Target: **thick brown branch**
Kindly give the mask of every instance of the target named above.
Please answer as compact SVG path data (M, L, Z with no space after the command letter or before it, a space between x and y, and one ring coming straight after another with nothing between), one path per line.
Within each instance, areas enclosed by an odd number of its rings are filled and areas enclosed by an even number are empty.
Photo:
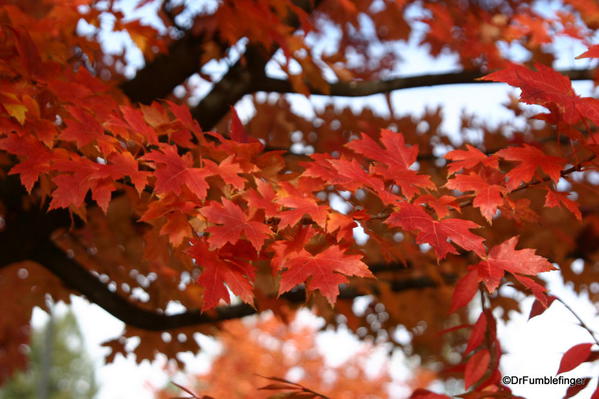
M200 102L196 107L192 109L192 115L199 123L204 130L211 130L227 113L232 105L234 105L245 95L252 92L253 80L263 76L264 72L264 67L271 54L258 47L249 46L243 58L236 62L225 75Z
M457 84L486 83L492 83L494 82L476 80L480 77L484 75L478 71L463 71L439 74L431 74L380 80L367 81L338 82L329 84L329 91L325 93L319 89L311 86L310 90L313 95L320 95L350 97L358 97L390 92L395 90L442 85ZM294 93L293 87L288 80L267 77L255 83L255 90L260 91L282 93ZM577 70L573 69L557 71L573 80L588 80L592 79L592 74L590 70Z
M91 302L101 307L115 317L130 326L151 331L162 331L204 324L221 322L227 320L241 318L259 312L248 304L241 304L217 308L214 312L203 313L198 310L194 310L176 314L168 315L161 312L146 309L112 291L94 275L75 260L67 256L63 251L49 240L37 246L35 255L29 259L37 262L60 279L67 287L83 295ZM390 282L390 288L397 292L414 289L419 289L438 286L438 282L426 277L400 279ZM292 303L303 303L306 299L306 291L299 287L281 297ZM366 294L350 286L341 287L339 299L350 299ZM385 264L372 266L373 272L381 271L398 270L402 266ZM455 281L455 276L446 276L446 282L450 284ZM3 263L0 267L8 265Z
M159 98L167 97L173 90L178 85L182 83L190 76L199 71L200 65L200 59L202 52L202 46L204 39L203 35L195 36L189 33L182 38L172 43L168 49L168 53L159 55L151 62L138 72L134 78L121 84L120 87L130 100L134 102L149 103Z
M214 316L198 311L191 311L183 313L170 315L148 310L124 298L112 291L96 277L73 259L69 258L61 249L48 240L33 259L59 278L67 287L84 295L90 301L98 305L118 319L131 326L147 330L158 331L173 329L188 326L215 322L247 316L256 312L251 306L241 305L219 308Z
M260 57L251 54L256 45L250 44L246 53L213 88L209 94L192 110L193 115L205 130L211 130L236 102L246 94L262 91L284 93L294 93L293 87L288 80L264 77L264 66L277 48L271 49ZM209 38L202 34L194 35L189 33L171 44L167 53L158 56L150 62L132 79L121 84L121 89L134 102L148 103L156 99L168 96L176 86L182 83L190 76L199 70L203 42ZM311 91L313 95L322 95L356 97L388 92L401 89L460 83L484 83L475 79L482 75L477 71L464 71L452 73L425 75L384 80L345 82L332 83L326 93L312 86ZM561 72L573 80L592 79L590 70L567 70ZM320 1L296 0L296 5L309 13L319 5ZM297 28L299 24L298 18L292 13L287 20L288 25ZM224 50L226 45L220 42L217 37L209 37Z
M278 48L274 47L267 50L260 46L250 43L244 55L225 75L200 102L192 111L193 116L204 130L211 130L244 95L253 93L257 91L256 82L266 80L264 67L270 58L274 55ZM294 0L295 5L309 14L320 5L321 0ZM294 29L299 27L300 21L296 14L290 13L285 23Z
M122 83L120 87L132 102L149 103L159 98L167 97L177 85L181 84L189 77L199 71L203 45L206 40L211 40L219 46L223 52L227 49L227 44L219 40L218 35L210 35L186 33L184 37L172 43L167 53L158 56L137 73L133 79ZM194 116L205 130L210 130L243 95L254 92L251 86L254 79L261 79L264 74L264 66L277 49L273 48L267 52L263 52L260 57L256 57L255 50L260 47L250 43L248 50L218 83L217 82L210 92L193 111ZM321 0L294 0L295 5L309 14L320 4ZM290 12L285 23L295 29L299 27L300 21L296 14Z

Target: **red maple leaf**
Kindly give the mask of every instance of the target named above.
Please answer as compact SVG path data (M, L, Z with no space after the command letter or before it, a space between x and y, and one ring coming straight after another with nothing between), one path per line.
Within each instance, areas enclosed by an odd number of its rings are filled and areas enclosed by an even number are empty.
M453 312L462 307L468 304L478 290L480 280L478 271L470 265L468 273L459 279L456 284L453 292L450 312Z
M582 97L577 103L577 108L581 115L592 121L595 124L599 125L599 100L595 98L587 97Z
M472 385L478 381L483 377L489 366L491 358L490 357L490 353L488 349L482 349L470 357L466 364L464 374L464 380L465 388L468 389Z
M484 341L485 337L485 333L487 330L487 316L485 312L481 312L480 316L476 322L473 326L467 345L466 349L464 350L464 354L467 354L473 350L479 347Z
M479 273L480 281L484 282L489 291L493 292L498 286L506 271L516 275L537 275L538 273L550 271L555 269L547 259L541 256L535 254L535 250L529 249L515 250L519 238L515 236L501 244L493 247L490 251L488 256L481 262L476 265Z
M147 208L138 221L146 222L150 222L154 219L156 219L168 214L170 212L179 212L185 214L192 214L197 207L198 206L197 201L190 201L181 196L177 196L173 194L170 194L149 203Z
M479 165L490 167L494 169L498 169L498 158L493 155L489 156L485 154L478 149L466 143L467 150L454 150L446 154L445 153L445 158L454 162L448 163L448 172L450 176L463 169L473 169Z
M588 384L592 379L591 377L584 377L581 382L583 382L579 385L573 385L569 386L563 398L564 399L568 399L575 396L581 391L586 388ZM598 387L594 394L589 398L591 399L598 399L599 395L599 387Z
M46 146L31 136L27 136L21 137L15 134L11 134L0 140L0 149L19 156L20 162L11 168L9 174L19 174L22 183L30 193L40 174L50 171L51 161L56 155Z
M239 164L233 161L235 155L231 155L225 159L217 165L217 164L209 160L204 160L204 166L209 170L211 174L215 176L219 176L225 183L233 186L239 190L243 189L246 181L243 177L239 176L243 171Z
M172 101L166 100L170 110L173 114L178 122L185 128L193 132L197 132L201 130L198 123L191 114L190 109L187 105L183 104L176 104Z
M89 189L88 185L82 183L80 176L69 174L63 174L54 177L53 181L57 187L52 194L52 199L49 206L49 210L60 208L67 208L72 205L76 207L81 206Z
M417 161L418 150L418 146L410 146L406 145L403 135L386 129L382 129L380 140L384 147L382 147L366 134L362 134L362 139L352 141L345 145L355 152L378 162L373 171L388 180L392 180L397 186L401 188L403 195L410 199L422 188L432 189L436 187L427 175L420 175L415 171L409 168Z
M157 193L167 193L180 194L183 187L186 187L202 201L206 196L208 185L205 179L212 174L208 169L191 167L193 163L189 152L183 156L179 155L175 146L162 144L159 151L155 150L146 155L141 159L152 161L155 165L156 170L155 172L156 180L155 189Z
M120 109L123 114L124 118L131 130L137 134L141 135L148 144L158 144L158 136L156 132L146 121L142 112L138 109L134 108L130 106L121 106Z
M70 106L66 108L69 112L70 117L65 117L66 127L61 133L61 138L65 140L74 141L80 149L81 148L97 139L106 138L102 126L96 121L91 113L80 107Z
M435 197L429 194L425 194L416 198L414 201L415 204L426 204L436 211L435 212L439 218L443 218L449 215L450 209L460 211L455 197L448 195L444 195L440 197Z
M536 298L536 300L540 301L543 305L548 306L550 302L550 297L546 293L547 289L543 286L533 279L523 275L518 274L514 274L514 278L531 291Z
M563 193L554 191L548 188L547 191L545 203L545 207L556 207L561 204L573 214L578 220L582 220L582 216L579 208L577 203L567 197L567 193Z
M554 115L549 119L556 123L560 120L555 117L560 117L568 124L572 125L576 123L582 118L587 118L599 124L599 100L592 98L578 96L574 91L570 80L565 76L548 67L541 64L536 64L537 72L516 64L511 64L508 68L485 76L480 79L507 83L522 90L521 101L531 104L537 104L547 107ZM589 56L596 54L597 50L593 48L587 52ZM572 137L577 137L578 132L565 132ZM540 119L548 119L545 115ZM553 112L559 109L559 113Z
M202 311L216 307L221 299L230 304L230 297L227 287L236 295L240 297L246 303L253 303L253 289L251 281L253 281L255 272L251 264L232 258L227 257L226 254L213 251L210 251L204 241L198 239L194 239L192 245L188 250L188 253L203 270L197 281L204 289Z
M293 226L299 222L301 218L305 215L309 216L315 222L320 226L324 228L329 210L327 206L320 205L313 199L309 197L305 197L294 195L278 198L277 202L285 207L291 208L278 213L280 219L279 228L283 228L289 226Z
M577 59L586 58L599 58L599 44L596 44L588 48L588 50L576 57Z
M548 300L547 303L543 303L543 302L537 299L534 302L531 308L531 310L528 319L529 320L544 313L549 307L553 301L557 299L555 296L548 296Z
M538 167L556 183L560 178L562 170L567 161L563 158L547 155L537 148L526 144L521 147L511 147L501 150L496 153L499 157L509 161L516 161L520 164L507 173L508 181L507 186L509 190L514 190L522 183L526 183L531 181Z
M322 179L327 183L337 185L339 189L353 191L362 187L368 187L372 189L385 204L395 204L400 198L385 189L384 181L374 173L383 174L389 179L395 179L399 177L398 174L404 172L405 179L401 180L403 190L412 196L418 191L417 187L419 183L429 188L430 179L411 170L403 170L399 171L394 175L389 176L389 171L387 167L380 167L376 169L371 166L367 173L356 159L348 159L342 156L341 159L334 159L330 155L318 154L311 155L313 162L306 162L301 165L306 168L302 175L304 177L312 177ZM416 176L415 180L412 176Z
M576 103L580 98L573 90L570 80L565 76L548 67L541 64L536 64L536 71L527 68L517 64L512 64L507 68L487 75L479 79L500 82L504 82L521 89L521 101L530 104L539 104L547 107L552 105L557 106L566 122L572 124L576 122L580 119L580 115L576 108Z
M301 165L306 168L301 176L319 178L330 184L334 184L345 190L353 191L362 187L370 187L377 191L384 191L384 185L382 180L372 174L366 172L356 159L348 159L343 156L339 159L332 158L330 155L318 154L311 155L313 162L306 162Z
M333 166L330 162L333 158L328 154L315 153L310 156L313 161L300 163L305 169L302 175L306 177L312 177L319 178L325 181L334 184L338 184L334 182L339 178L339 175Z
M361 187L367 186L377 189L384 189L383 182L371 175L367 173L356 159L349 160L344 158L339 159L333 159L329 160L333 170L337 173L337 178L330 183L342 185L345 189L353 191Z
M250 220L243 210L238 205L223 197L222 204L211 200L210 204L200 209L200 213L211 223L217 224L205 230L210 234L208 241L212 248L219 248L223 246L227 243L235 244L243 235L252 245L259 252L265 240L272 235L270 228L263 223L254 220Z
M373 172L382 176L386 180L390 180L400 188L402 193L406 198L411 199L419 192L421 188L435 189L436 187L428 175L419 174L415 171L410 169L401 169L379 164L373 167Z
M256 179L256 189L250 189L245 192L244 197L252 214L249 215L251 216L259 210L263 210L266 218L270 218L277 215L280 208L280 206L275 202L276 194L271 184L260 179Z
M279 267L285 264L287 257L292 253L298 253L304 249L306 245L317 233L316 229L311 225L299 225L288 231L283 234L285 239L274 241L269 248L274 251L274 255L271 261L271 268L274 276L280 271Z
M498 207L502 206L504 202L502 195L505 194L506 189L498 185L490 184L479 175L472 173L467 175L463 174L456 175L455 177L447 182L446 187L463 192L474 191L475 195L473 202L473 206L479 208L483 216L491 223L493 217L496 213Z
M141 193L146 185L148 176L150 175L150 172L142 171L139 170L139 166L137 161L130 152L121 152L117 153L113 153L108 159L108 162L112 169L112 177L119 176L118 178L123 177L128 177L131 181L138 192Z
M291 252L284 258L280 259L280 264L275 265L283 271L279 288L279 295L288 291L296 285L307 282L307 291L319 290L322 295L326 297L329 303L334 304L339 293L338 285L347 282L346 276L373 277L367 266L362 260L362 255L347 255L338 245L333 245L314 256L302 248L299 252Z
M187 237L192 237L192 230L187 218L185 214L178 212L170 212L167 216L167 221L162 227L160 231L160 235L168 235L169 241L173 247L178 247L183 241Z
M103 211L107 212L112 193L116 188L116 181L128 176L134 183L139 193L143 189L148 172L139 172L137 163L129 153L114 153L106 160L94 162L84 157L72 154L70 159L55 159L54 168L65 173L54 177L53 181L57 187L53 193L50 209L73 206L78 207L83 203L86 193L91 190L92 199L96 201Z
M242 143L254 142L257 140L249 136L242 123L235 109L232 105L230 108L231 113L231 117L230 136L233 140Z
M358 224L354 221L354 217L343 214L336 212L331 212L328 216L326 227L327 233L333 233L337 232L336 236L337 242L339 242L344 239L348 242L353 242L353 236L354 238L353 230Z
M449 240L467 250L473 251L482 257L486 252L483 243L484 239L470 232L471 229L479 228L480 226L472 221L459 219L449 219L435 220L420 206L407 203L402 203L398 211L394 213L384 222L394 227L400 227L406 230L417 233L416 239L419 244L427 243L433 247L438 257L441 259L445 258L449 253L454 254L458 253L454 246L451 245Z
M391 167L397 167L403 169L407 169L416 162L418 153L418 146L406 146L403 134L386 129L382 129L380 141L383 144L383 148L378 144L369 136L363 133L361 139L356 140L349 142L346 146L354 151L371 159L390 166Z

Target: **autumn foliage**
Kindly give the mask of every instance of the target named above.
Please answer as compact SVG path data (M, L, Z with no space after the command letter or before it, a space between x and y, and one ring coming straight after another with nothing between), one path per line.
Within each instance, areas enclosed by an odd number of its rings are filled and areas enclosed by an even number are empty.
M438 371L439 378L463 378L466 398L514 398L501 379L501 338L496 331L497 308L509 319L511 310L526 311L501 288L507 285L536 299L531 316L537 316L556 301L540 277L547 272L558 272L578 291L597 301L599 210L597 175L599 147L599 99L577 95L570 79L594 79L599 49L592 42L599 24L599 7L594 0L566 0L553 15L531 1L439 1L226 0L197 11L179 2L144 0L137 7L155 16L158 26L127 17L114 3L88 0L1 1L0 6L0 283L3 295L0 324L0 383L25 363L21 345L28 343L28 326L33 306L46 306L48 298L68 301L69 293L83 295L128 324L122 336L108 342L110 362L116 354L135 354L137 361L151 360L160 352L179 364L178 352L201 350L192 334L230 335L233 324L223 329L221 322L267 311L288 321L299 306L308 305L330 325L344 324L362 337L389 341ZM480 131L480 140L452 137L443 131L441 110L429 110L420 116L400 116L392 101L390 91L431 85L500 82L521 90L507 105L515 120L493 126L464 115L460 129ZM388 116L331 105L315 109L313 118L295 113L287 93L353 97L384 93L389 107ZM457 72L401 77L403 56L396 46L416 41L433 56L453 54ZM102 34L107 17L113 30L125 32L145 61L132 79L127 53L108 55ZM558 36L584 46L588 69L559 71L551 67ZM564 353L559 374L597 360L599 343L588 326L589 340ZM232 106L248 94L256 113L243 124ZM401 325L412 335L409 347L394 341L394 330ZM369 308L360 315L353 311L352 300L369 294ZM448 396L418 389L411 398L443 398ZM514 47L526 56L517 64L505 49ZM229 345L231 363L244 348ZM165 312L170 303L186 309L180 313ZM225 73L210 73L212 65L226 66ZM141 340L132 350L125 343L134 336ZM584 263L581 273L573 273L573 261ZM363 228L364 236L356 240L355 227Z
M279 390L302 390L288 382L275 380L267 377L274 376L286 376L292 371L301 376L297 383L327 397L351 399L356 398L386 398L391 379L386 368L381 364L376 372L369 373L366 367L367 362L372 356L375 348L367 344L360 348L350 348L355 352L347 360L336 366L330 366L316 345L316 328L306 322L296 321L288 325L270 315L250 323L234 320L227 322L218 337L223 349L206 374L192 377L177 383L195 392L206 392L215 397L265 399L271 396ZM174 397L171 386L159 392L160 397L169 398ZM235 375L236 383L231 385L231 375Z

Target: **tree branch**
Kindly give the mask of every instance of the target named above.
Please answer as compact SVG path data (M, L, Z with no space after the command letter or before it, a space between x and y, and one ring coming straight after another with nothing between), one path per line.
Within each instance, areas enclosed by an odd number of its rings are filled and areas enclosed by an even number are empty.
M591 156L575 165L574 165L569 168L565 169L560 172L561 177L565 177L575 172L584 171L584 165L588 163L593 161L597 156L596 154L592 154ZM533 180L527 183L525 183L514 189L508 192L506 195L525 190L530 187L536 186L543 183L548 182L552 180L550 176L545 176L544 178L538 179ZM461 208L467 207L472 205L474 200L472 198L459 204Z
M315 87L308 86L313 95L319 95L349 97L358 97L390 92L395 90L453 84L490 83L495 82L476 80L485 74L478 71L462 71L439 74L431 74L380 80L368 81L338 82L329 84L329 91L325 92ZM266 77L255 82L254 89L258 91L281 93L294 93L291 83L285 79ZM571 69L557 71L573 80L589 80L593 79L591 70Z
M120 87L126 96L133 102L139 102L147 104L158 98L163 98L168 96L176 86L182 83L190 76L199 71L200 65L200 58L203 51L201 46L205 40L204 35L194 35L187 33L184 37L174 42L169 46L168 53L159 55L152 61L146 64L144 68L138 71L135 77L128 81L123 82Z
M219 82L214 85L212 89L191 112L193 116L204 130L211 130L229 111L230 107L236 104L243 96L252 92L253 80L259 78L264 75L264 67L268 59L271 57L272 53L267 53L263 48L255 46L248 46L245 54L233 65Z
M213 40L223 51L229 46L220 40L218 35L194 34L187 32L184 37L170 44L168 53L159 55L136 74L134 78L121 84L120 88L129 99L134 102L149 103L159 98L167 97L176 86L184 82L187 78L200 70L200 58L203 52L203 45L206 40ZM264 66L278 48L272 48L268 52L262 51L261 57L255 57L257 46L250 43L246 52L240 59L214 87L211 91L192 112L202 128L210 131L214 126L243 95L254 92L251 86L254 79L262 78L264 74ZM321 0L294 0L294 4L309 14L320 4ZM285 22L295 30L300 24L299 18L292 11Z
M237 62L205 98L192 111L192 115L206 131L212 129L228 111L230 106L232 106L245 95L261 91L279 93L296 93L288 80L264 76L263 71L255 67L252 73ZM312 95L318 95L346 97L360 97L390 92L396 90L454 84L486 84L495 82L476 80L484 75L478 71L462 71L442 74L431 74L383 80L343 82L331 83L327 92L308 85ZM572 80L592 80L592 71L571 69L558 71Z
M215 323L244 317L260 312L248 304L241 304L215 308L215 311L203 313L198 310L194 310L170 315L146 309L112 291L94 275L75 260L69 257L58 247L50 241L45 241L36 248L35 256L28 258L38 263L61 280L66 287L79 293L127 325L150 331L162 331L204 324ZM419 277L390 281L390 288L396 292L414 289L420 289L438 286L438 282L428 277ZM281 296L286 300L296 304L306 302L306 291L302 288L298 288ZM341 287L339 299L352 299L358 296L367 294L351 286ZM373 272L382 271L397 270L400 265L384 264L370 266ZM455 282L457 276L449 275L445 277L446 283L451 284ZM9 265L3 264L0 269ZM375 295L378 290L374 289Z
M194 35L189 32L180 39L172 43L167 54L161 54L139 71L133 79L122 83L120 87L132 102L149 103L155 99L167 97L176 86L182 83L200 68L199 60L203 51L202 45L207 39L212 40L225 50L227 46L216 37L202 34ZM250 54L255 46L251 44L248 47L249 52L243 55L240 59L200 102L191 112L205 130L211 130L236 102L245 95L259 91L283 93L294 93L292 86L288 80L265 77L263 67L277 49L271 49L267 52L262 51L262 56L258 58ZM344 82L331 83L327 93L308 85L313 95L357 97L389 92L394 90L450 84L491 83L475 79L483 75L478 71L463 71L451 73L424 75L383 80ZM566 70L560 72L574 80L583 80L592 79L592 73L587 70ZM296 0L295 4L309 13L319 6L320 1ZM287 22L289 26L296 28L300 25L297 16L291 14ZM247 58L254 60L247 62Z
M27 195L17 176L10 176L0 179L0 196L6 211L3 216L5 220L5 228L0 230L0 270L14 263L27 260L36 262L60 279L66 287L79 293L128 325L142 329L153 331L161 331L234 319L257 313L256 309L246 304L221 307L211 312L189 311L168 316L160 311L149 310L127 299L112 291L93 274L74 259L70 257L52 241L51 235L58 227L68 228L73 223L67 211L63 210L46 211L44 207L33 206L24 208L22 198ZM390 287L394 292L438 286L438 281L425 277L391 280ZM304 289L298 288L281 296L290 303L302 303L306 301L306 293ZM404 265L390 264L375 264L370 267L374 273L390 272L404 269ZM350 299L366 294L353 287L347 286L341 289L339 299ZM445 283L450 284L455 282L457 276L445 276ZM376 287L372 287L372 293L377 294Z
M204 130L211 130L244 95L253 93L257 91L256 82L266 80L264 67L278 49L276 46L268 50L260 46L250 43L247 47L246 53L229 70L225 75L200 102L192 111L192 115ZM295 5L309 14L313 12L323 0L294 0ZM300 21L296 13L290 13L285 23L296 30L300 25Z
M170 315L148 310L124 298L111 290L95 276L73 259L68 257L63 251L50 241L46 241L39 251L31 260L35 261L59 278L67 287L84 295L89 301L98 305L118 319L131 326L152 331L160 331L195 325L210 323L247 316L256 312L250 305L236 305L217 309L215 316L197 311L192 311Z
M595 333L582 319L567 303L560 298L558 297L554 297L557 301L561 303L578 321L580 326L583 328L589 333L596 344L599 345L599 340L595 334Z

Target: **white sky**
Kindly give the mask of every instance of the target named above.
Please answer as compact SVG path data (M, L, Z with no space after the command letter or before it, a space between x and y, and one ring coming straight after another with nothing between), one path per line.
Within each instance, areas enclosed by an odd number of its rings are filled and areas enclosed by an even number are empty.
M506 375L555 376L562 354L573 345L590 341L588 334L581 328L576 326L576 319L557 302L543 315L527 323L527 315L533 300L527 299L522 302L523 314L513 315L513 320L506 326L500 325L499 336L506 353L502 358L501 369ZM168 382L163 370L164 360L151 364L145 362L137 366L132 359L123 359L120 355L112 365L103 365L103 358L107 350L99 346L102 342L118 336L124 325L103 310L77 297L73 297L73 308L83 332L87 347L98 367L97 375L100 388L98 399L152 399L150 386L159 387ZM446 131L457 134L461 112L465 110L489 121L495 122L509 118L511 114L499 106L507 99L508 87L498 84L472 84L401 90L393 93L392 100L398 114L412 113L419 114L427 107L443 105L445 119L443 127ZM599 331L599 320L596 306L590 303L586 296L578 297L569 289L562 284L559 273L546 273L548 277L550 291L567 302L595 331ZM454 64L453 58L446 56L434 61L426 55L426 51L414 45L402 50L409 61L400 67L403 75L451 71ZM319 345L331 363L340 363L348 354L348 347L357 346L357 341L346 333L325 332L319 337ZM188 374L207 370L210 360L219 353L219 345L213 340L203 337L200 342L203 350L197 357L186 353L183 357L188 366ZM530 398L562 398L567 386L518 385L511 387L514 393ZM556 65L561 68L582 67L589 61L572 59L585 49L573 46L571 41L559 39L558 43L562 56ZM367 106L376 111L387 113L387 106L382 95L359 99L337 98L332 101L339 105L350 105L356 109ZM394 359L391 366L392 375L399 379L407 378L409 372L402 355L398 354ZM290 96L293 108L300 113L310 115L313 108L304 97L295 95ZM593 369L584 365L564 376L599 376L599 364ZM105 45L117 48L128 41L126 35L106 36ZM236 105L239 113L245 120L254 112L246 98ZM579 82L575 84L577 92L588 95L590 83ZM36 310L34 314L34 324L39 325L46 318L42 311ZM590 398L593 388L589 387L576 397L582 399ZM140 61L134 50L129 61L134 65ZM312 102L322 106L329 100L321 97ZM398 389L399 396L408 394ZM146 11L143 16L149 16L152 12ZM219 66L214 65L217 74Z

